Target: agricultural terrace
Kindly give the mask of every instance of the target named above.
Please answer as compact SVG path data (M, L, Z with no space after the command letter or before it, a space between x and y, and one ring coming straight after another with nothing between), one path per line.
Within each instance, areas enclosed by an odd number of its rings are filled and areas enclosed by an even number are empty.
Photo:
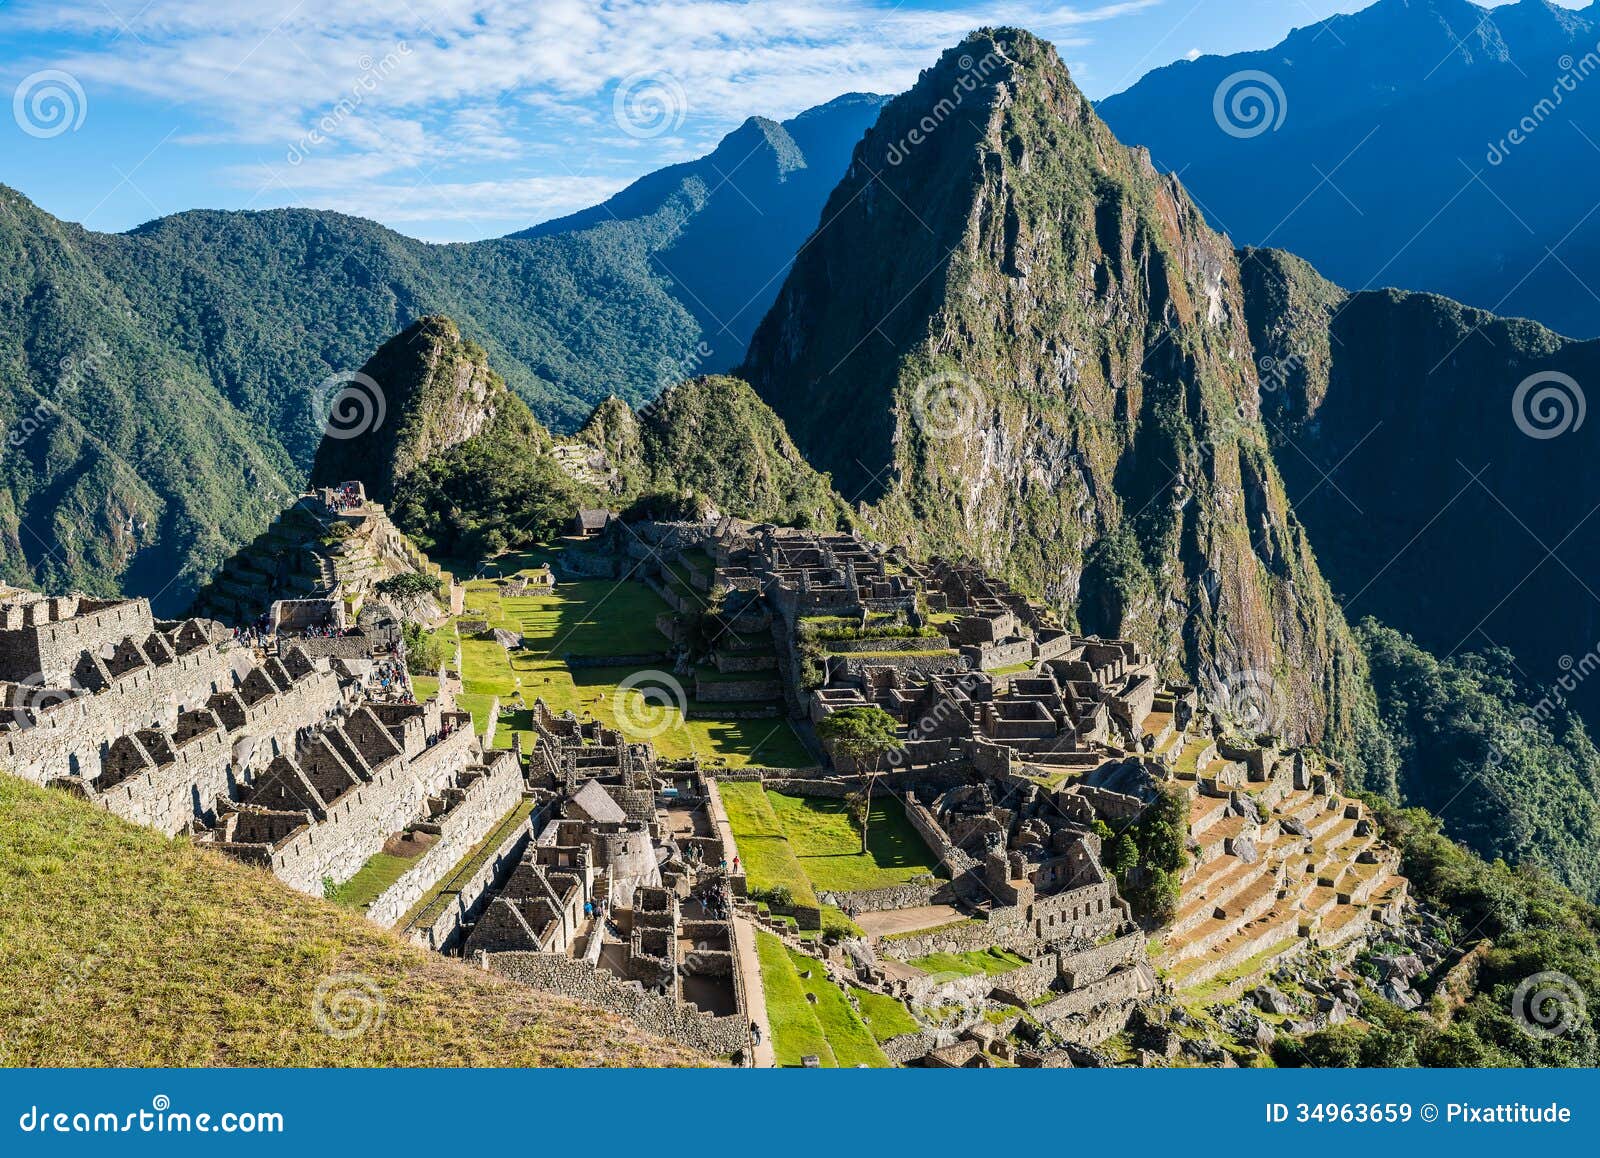
M765 931L757 931L757 949L768 1018L776 1060L779 1066L801 1066L806 1056L815 1056L822 1068L889 1067L891 1063L878 1046L878 1038L841 989L828 980L820 962L785 946L777 936ZM902 1024L884 1012L885 1024L897 1027Z

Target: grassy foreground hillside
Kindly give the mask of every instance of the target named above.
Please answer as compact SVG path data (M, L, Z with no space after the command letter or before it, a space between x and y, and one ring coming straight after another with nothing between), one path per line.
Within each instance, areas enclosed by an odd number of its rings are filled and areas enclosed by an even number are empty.
M609 1014L513 984L412 947L349 911L295 892L263 872L122 821L67 795L0 774L0 1027L0 1065L576 1066L696 1064L696 1057Z

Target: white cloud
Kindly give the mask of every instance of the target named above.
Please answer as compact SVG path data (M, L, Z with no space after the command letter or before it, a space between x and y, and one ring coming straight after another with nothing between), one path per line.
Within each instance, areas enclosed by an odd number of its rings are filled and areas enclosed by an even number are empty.
M261 163L236 174L254 188L263 165L315 204L348 203L350 211L394 221L427 219L430 195L437 218L473 219L475 205L499 196L518 212L550 200L564 213L575 190L617 187L645 168L702 152L749 114L785 117L850 90L899 91L967 30L982 24L1019 24L1072 47L1095 22L1153 7L1159 0L1104 1L1068 7L1042 0L967 1L952 9L912 11L866 0L402 0L401 4L336 0L20 0L7 19L69 43L37 61L68 71L93 92L111 90L179 108L188 121L179 142L240 145L260 151ZM684 106L670 133L642 137L612 116L611 95L620 81L642 73L665 77Z

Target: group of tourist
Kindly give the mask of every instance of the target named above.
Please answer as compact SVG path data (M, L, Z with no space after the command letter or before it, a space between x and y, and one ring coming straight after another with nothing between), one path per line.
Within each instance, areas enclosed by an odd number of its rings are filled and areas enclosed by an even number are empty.
M727 920L730 916L730 909L726 886L720 879L693 893L693 898L699 902L704 919L715 920Z
M364 504L358 487L353 483L346 483L334 488L330 488L326 504L329 513L336 514L345 511L359 508Z
M370 679L376 698L391 702L406 703L415 703L414 696L405 667L395 659L380 661L371 674Z
M236 626L232 630L232 639L237 644L254 648L264 648L272 634L269 621L264 615L256 624L240 627Z
M353 634L354 629L349 627L340 627L334 624L330 618L321 623L307 626L298 633L307 638L339 638Z

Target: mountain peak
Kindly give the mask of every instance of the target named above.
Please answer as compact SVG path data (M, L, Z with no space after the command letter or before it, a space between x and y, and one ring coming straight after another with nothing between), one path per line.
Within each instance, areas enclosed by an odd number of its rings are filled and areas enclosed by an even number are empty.
M733 169L759 164L755 158L761 154L763 163L769 161L778 180L783 180L789 173L807 167L805 154L783 124L766 117L750 116L737 128L725 136L705 161L722 174L725 180Z
M314 399L325 431L312 468L312 484L324 486L352 480L364 482L370 498L389 503L398 484L428 460L479 435L498 419L522 419L531 426L533 421L524 404L509 393L502 379L489 368L486 351L464 338L450 317L425 316L385 343L356 374L332 376L321 385Z
M1111 136L1049 43L1020 29L982 29L966 37L888 106L857 147L851 166L752 342L743 372L783 420L807 460L837 479L841 495L870 503L861 515L877 537L927 553L972 559L1065 609L1085 632L1134 638L1172 667L1212 679L1243 670L1283 671L1299 736L1342 735L1350 639L1294 521L1258 422L1259 388L1250 362L1237 265L1230 244L1208 228L1179 185Z

